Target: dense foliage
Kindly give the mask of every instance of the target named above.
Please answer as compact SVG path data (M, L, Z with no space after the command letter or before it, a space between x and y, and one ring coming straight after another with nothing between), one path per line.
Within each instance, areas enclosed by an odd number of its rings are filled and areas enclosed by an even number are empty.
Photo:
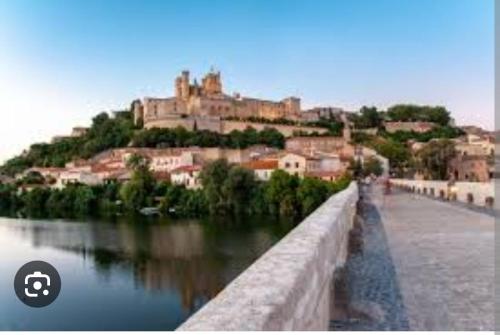
M86 135L79 137L70 137L61 139L53 143L39 143L31 145L29 149L22 154L9 160L0 168L0 172L13 176L32 166L45 167L62 167L68 162L76 158L88 158L95 154L107 149L126 146L132 138L134 128L131 113L125 111L115 113L116 117L111 117L106 113L99 114L93 118L91 127Z
M355 128L359 129L376 128L381 128L383 120L383 116L382 112L379 112L376 107L370 107L364 106L360 109L359 114L352 114L349 121L353 122Z
M408 104L400 104L390 107L387 111L387 118L392 121L422 121L433 122L442 126L448 125L450 121L450 112L446 110L446 108L439 106L423 106Z
M430 142L417 152L416 159L416 168L423 174L426 179L439 180L448 180L448 165L450 161L455 155L455 144L451 141L446 139L442 139Z
M31 217L67 218L93 215L97 216L114 215L124 212L134 213L147 206L158 206L163 214L185 217L197 217L208 214L215 215L242 214L258 214L265 213L300 218L309 214L333 194L347 187L351 179L346 176L333 183L307 177L302 179L280 170L275 171L268 182L257 181L252 171L229 163L224 160L217 160L205 166L200 175L203 188L194 190L164 182L155 182L148 167L148 161L139 156L132 156L129 163L133 171L131 180L121 185L114 183L99 186L69 185L62 189L53 189L42 186L38 186L28 191L20 191L13 185L0 185L0 211L19 214Z
M433 129L429 131L423 133L419 133L412 131L397 131L393 133L381 132L380 135L388 139L390 139L400 143L405 143L409 140L414 140L420 142L427 142L433 139L449 139L458 137L464 134L464 133L461 129L448 126L441 126Z
M237 148L245 148L253 145L260 144L278 148L284 148L285 137L279 132L273 128L267 128L261 131L257 131L253 128L249 127L243 131L235 130L228 134L222 134L207 130L189 131L182 127L178 127L173 129L161 128L144 129L136 132L132 140L133 147L150 147L154 148L171 147L187 147L191 146L208 147Z
M379 154L389 160L391 171L397 175L401 175L408 166L412 164L411 157L412 159L411 153L406 144L395 141L391 139L387 139L380 136L371 135L362 133L353 134L353 142L374 149Z

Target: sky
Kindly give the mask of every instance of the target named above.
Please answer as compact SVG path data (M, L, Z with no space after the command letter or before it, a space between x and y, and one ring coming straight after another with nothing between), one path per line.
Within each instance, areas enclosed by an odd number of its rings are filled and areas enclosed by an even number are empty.
M173 95L174 77L186 68L199 78L212 67L221 71L225 92L276 100L292 95L301 97L303 108L325 105L355 110L366 104L384 109L398 102L447 106L458 124L474 124L492 130L494 121L494 0L240 0L176 0L164 1L88 0L84 1L46 0L0 0L0 162L20 152L34 142L49 141L52 136L68 134L73 126L87 126L96 113L128 107L133 99L146 96L165 97Z

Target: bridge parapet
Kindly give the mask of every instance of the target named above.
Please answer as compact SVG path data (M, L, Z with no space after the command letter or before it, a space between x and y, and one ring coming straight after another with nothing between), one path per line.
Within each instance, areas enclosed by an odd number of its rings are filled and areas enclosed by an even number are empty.
M205 306L177 329L181 331L282 330L328 330L334 271L345 263L347 256L348 234L352 227L356 210L356 204L359 197L357 185L353 182L347 189L334 195L254 263Z
M427 180L393 179L390 179L392 185L417 193L424 194L438 198L449 200L454 200L466 203L471 203L480 206L492 207L494 203L494 182L457 182L451 183L447 181Z

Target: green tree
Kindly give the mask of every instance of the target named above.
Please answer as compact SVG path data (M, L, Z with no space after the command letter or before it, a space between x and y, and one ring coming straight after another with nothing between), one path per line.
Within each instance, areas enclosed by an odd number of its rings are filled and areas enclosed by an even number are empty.
M232 212L240 213L245 211L249 211L251 207L250 204L256 188L257 184L254 173L250 170L237 166L232 166L224 182L222 189L224 196L227 200Z
M381 115L378 111L376 107L371 107L363 106L360 110L359 114L352 117L355 127L359 129L374 128L379 128L382 124L383 119Z
M224 184L231 168L230 164L225 159L218 159L204 166L200 174L200 178L207 201L210 213L225 212L230 205L230 201L226 196L224 188Z
M42 187L35 187L30 191L25 194L23 200L25 207L25 209L28 215L34 217L42 217L46 216L46 207L45 207L47 200L50 196L50 190L46 188Z
M442 180L446 180L448 176L448 166L450 161L456 154L454 142L446 139L432 141L417 152L417 167L422 171L427 179Z
M299 214L300 210L298 207L298 201L296 196L296 192L299 185L299 179L297 176L291 175L282 170L275 170L271 175L270 179L266 188L265 194L265 198L270 207L271 212L279 213L283 215L294 216Z
M327 199L330 193L327 184L323 181L313 178L306 177L301 180L300 184L297 190L297 198L301 205L302 213L303 216L309 215Z
M401 104L390 107L387 111L387 115L390 120L395 121L424 121L433 122L438 124L444 126L448 125L450 120L450 113L444 107L438 106L421 106L409 104Z
M127 166L133 170L131 180L122 185L120 192L120 197L126 209L133 211L137 211L147 205L152 205L152 197L155 187L155 180L149 168L149 161L147 158L134 154L128 159Z
M96 197L92 188L86 185L79 185L76 189L75 196L74 209L76 215L87 215L91 214L96 207Z
M363 165L363 173L364 177L372 175L378 176L382 175L383 171L382 162L381 164L380 160L374 157L371 157L366 160L365 161Z
M31 171L27 173L25 177L21 179L21 183L27 185L42 185L45 183L45 179L39 172L35 171Z

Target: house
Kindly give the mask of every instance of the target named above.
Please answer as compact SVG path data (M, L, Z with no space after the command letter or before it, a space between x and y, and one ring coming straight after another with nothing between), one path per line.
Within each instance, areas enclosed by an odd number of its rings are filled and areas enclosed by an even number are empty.
M61 172L54 186L56 188L63 188L70 184L83 184L91 186L98 185L102 183L102 179L101 179L95 174L91 172L76 170L66 170Z
M325 136L303 136L301 137L295 137L287 139L286 142L285 147L287 151L302 152L311 155L318 151L332 153L339 153L343 152L348 144L343 137Z
M302 177L304 176L305 172L317 171L320 170L321 163L320 159L307 155L300 153L290 152L286 152L278 161L278 168L285 171L290 174Z
M493 167L488 163L488 159L484 156L458 155L450 161L448 165L448 169L452 180L458 181L481 182L489 182L492 177L493 179Z
M271 175L278 167L278 160L254 160L242 164L243 167L252 170L255 174L255 175L258 180L267 181L270 179Z
M129 170L125 169L121 169L119 170L115 170L109 171L104 175L99 176L99 179L103 181L102 182L106 184L113 183L122 183L130 181L130 180L132 176L132 172Z
M186 186L186 188L191 189L196 189L202 187L199 179L199 175L201 170L201 166L197 165L191 165L189 166L182 166L175 169L170 172L170 179L173 184Z
M151 158L150 165L151 170L157 172L168 172L182 166L188 166L194 164L194 154L192 151L182 150L176 150L166 151L161 150L157 151L153 151L147 154Z
M72 131L70 136L73 137L80 137L84 136L88 133L89 129L90 128L84 127L73 127Z
M463 137L455 139L455 148L459 154L463 155L467 155L480 156L480 155L487 156L493 156L495 151L495 140L492 136L482 135L468 134Z

